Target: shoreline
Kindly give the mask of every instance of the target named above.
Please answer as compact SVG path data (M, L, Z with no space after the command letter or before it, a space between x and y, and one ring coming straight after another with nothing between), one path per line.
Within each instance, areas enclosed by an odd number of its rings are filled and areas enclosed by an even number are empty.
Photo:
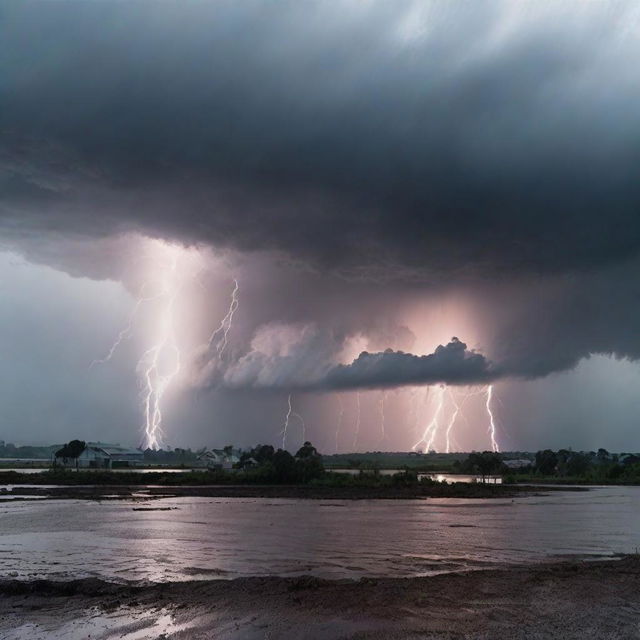
M546 494L556 491L589 491L587 487L549 487L539 488L521 485L499 485L475 483L439 483L410 486L355 486L291 485L254 485L250 484L236 485L193 485L117 484L37 486L26 482L30 486L18 486L11 484L0 488L0 502L8 503L23 500L62 499L109 500L141 500L188 497L241 498L272 498L321 500L325 499L344 500L358 500L381 499L404 500L434 498L505 499Z
M0 635L4 638L60 638L72 629L91 637L114 638L135 632L139 638L156 637L191 639L211 637L224 638L366 638L489 639L561 638L570 639L617 639L637 637L640 618L640 557L620 556L618 560L553 562L437 575L429 577L346 580L325 580L304 575L298 578L260 577L134 585L111 583L92 578L65 582L0 580ZM97 627L108 632L93 635Z

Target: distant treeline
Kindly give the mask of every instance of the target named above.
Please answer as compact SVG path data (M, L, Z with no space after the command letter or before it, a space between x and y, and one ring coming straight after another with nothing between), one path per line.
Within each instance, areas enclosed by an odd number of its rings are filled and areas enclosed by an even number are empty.
M596 451L582 452L563 449L556 451L549 449L538 451L530 467L506 470L509 479L517 481L552 479L556 481L570 482L575 481L597 484L601 483L640 484L640 455L636 453L610 453L605 449L601 448Z
M17 446L11 443L5 443L0 440L0 458L11 458L34 459L50 460L52 455L55 450L59 449L61 445L37 446Z

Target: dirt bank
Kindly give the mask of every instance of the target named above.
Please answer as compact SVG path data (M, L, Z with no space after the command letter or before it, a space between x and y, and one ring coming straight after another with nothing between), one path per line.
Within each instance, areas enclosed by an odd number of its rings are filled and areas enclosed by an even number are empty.
M537 640L555 638L567 640L626 640L640 637L640 559L627 556L617 561L564 563L444 575L427 578L329 581L312 578L249 578L226 581L202 581L143 586L121 586L90 579L62 583L5 581L0 583L0 637L7 640L27 638L174 638L273 639L384 638Z
M0 487L0 502L22 498L43 497L54 499L79 499L106 500L139 498L144 499L199 496L204 497L319 499L346 499L350 500L373 499L459 498L510 498L529 495L538 495L558 490L554 487L546 487L542 490L524 486L508 485L487 485L479 483L450 483L418 484L411 486L349 486L339 487L317 485L213 485L158 486L149 483L126 485L121 484L50 486L17 486L10 483ZM562 487L561 491L587 491L587 488Z

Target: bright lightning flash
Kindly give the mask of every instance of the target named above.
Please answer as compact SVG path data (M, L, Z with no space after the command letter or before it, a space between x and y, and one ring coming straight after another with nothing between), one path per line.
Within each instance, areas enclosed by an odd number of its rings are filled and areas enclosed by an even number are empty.
M380 396L379 403L380 420L381 432L381 442L384 442L386 440L385 421L385 406L386 392L382 391Z
M339 438L343 419L344 413L344 407L342 399L339 394L337 397L339 404L339 413L338 418L335 435L335 452L338 453L339 445Z
M180 351L176 338L174 322L174 310L176 298L179 292L178 264L181 248L176 246L166 245L166 251L169 265L161 271L160 278L163 304L158 314L158 341L142 355L137 368L141 375L143 383L144 436L146 448L157 449L161 447L162 426L162 413L161 404L163 396L180 370L181 364Z
M302 445L306 440L306 425L304 420L302 416L297 412L293 411L292 406L291 394L289 394L287 399L288 407L287 411L281 432L282 436L282 449L286 449L286 441L288 429L291 417L295 417L300 421L302 432Z
M231 300L229 308L226 314L223 318L219 326L211 335L208 342L209 349L216 349L218 357L222 357L228 343L228 335L232 325L234 315L239 305L238 296L239 286L238 281L234 278L234 288L231 295Z
M450 453L451 443L450 445L451 437L451 432L461 408L457 402L454 396L453 392L449 391L449 396L454 406L454 410L451 415L448 424L445 437L446 437L446 454Z
M161 447L162 429L162 403L163 397L181 370L181 353L175 325L176 301L186 280L196 278L199 273L194 271L194 263L203 261L201 256L195 251L159 240L146 240L142 252L151 259L152 270L142 287L141 293L132 310L126 326L120 331L106 356L92 362L90 366L110 361L123 341L132 335L134 325L144 303L153 302L152 310L146 316L153 324L144 331L153 343L143 354L136 367L141 382L143 411L143 447L157 449ZM154 294L144 295L147 289L153 290ZM225 325L227 333L230 325L230 320Z
M486 408L489 419L489 426L488 431L489 431L492 449L493 452L500 452L500 449L496 439L496 428L494 416L491 406L492 405L493 391L493 385L488 385L486 393Z
M420 440L413 445L412 450L417 450L420 445L424 444L426 453L432 449L434 440L440 424L440 419L443 409L445 392L446 388L442 385L436 388L436 407L432 419L426 427Z
M359 390L356 394L356 419L354 441L354 448L357 448L358 441L360 429L361 414L360 397L360 393Z
M289 394L288 399L288 410L286 414L285 419L282 430L282 449L285 450L286 448L286 441L289 422L291 416L292 410L291 398L291 394Z

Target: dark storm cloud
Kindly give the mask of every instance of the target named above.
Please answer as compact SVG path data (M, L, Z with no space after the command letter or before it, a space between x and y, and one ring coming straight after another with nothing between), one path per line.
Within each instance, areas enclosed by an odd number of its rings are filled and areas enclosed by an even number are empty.
M511 0L471 2L221 2L7 1L0 11L0 66L3 107L0 111L0 243L17 247L29 260L59 267L74 275L127 281L136 263L136 247L118 235L129 231L233 250L233 275L241 281L241 305L231 339L232 367L219 371L210 360L200 385L241 388L355 389L444 382L452 384L486 383L499 374L534 378L571 367L594 352L640 358L637 254L640 247L640 78L632 62L640 53L635 2L515 3ZM417 355L404 315L417 298L437 304L438 294L448 289L476 302L466 310L478 336L477 353L453 343L430 355ZM345 340L364 335L367 351L351 364L334 368ZM314 324L322 328L286 343L277 336ZM229 283L217 277L211 291L226 291ZM416 322L411 329L428 333L433 326ZM273 255L296 269L274 266Z
M486 383L496 379L499 374L482 354L468 350L466 344L454 337L447 345L439 345L432 354L419 356L413 354L389 350L379 353L362 352L350 365L339 365L332 369L318 385L326 388L344 390L365 388L376 389L391 388L409 385L425 385L442 383L452 385L470 385Z
M225 365L220 359L211 360L205 378L206 382L213 387L232 389L257 389L275 391L290 390L321 391L395 388L410 385L429 385L433 384L470 385L487 384L504 374L480 353L467 349L467 345L455 337L446 345L440 345L430 354L420 356L390 349L376 353L362 352L352 363L333 365L332 360L343 345L333 337L313 326L299 327L272 326L262 327L249 352L237 360Z
M4 2L0 40L3 81L1 222L4 239L29 246L32 234L51 233L99 236L129 230L241 249L280 250L297 260L356 273L456 278L508 268L513 272L560 271L609 263L637 253L640 243L638 164L640 160L640 81L630 61L638 56L638 40L633 38L633 3L514 4L509 0L471 3L247 2L33 2Z
M605 354L619 358L640 359L640 343L638 331L640 315L640 261L636 259L595 271L571 275L561 278L545 278L518 280L474 294L478 301L476 320L484 336L484 346L501 370L525 378L543 377L553 372L573 369L580 360L595 354Z

